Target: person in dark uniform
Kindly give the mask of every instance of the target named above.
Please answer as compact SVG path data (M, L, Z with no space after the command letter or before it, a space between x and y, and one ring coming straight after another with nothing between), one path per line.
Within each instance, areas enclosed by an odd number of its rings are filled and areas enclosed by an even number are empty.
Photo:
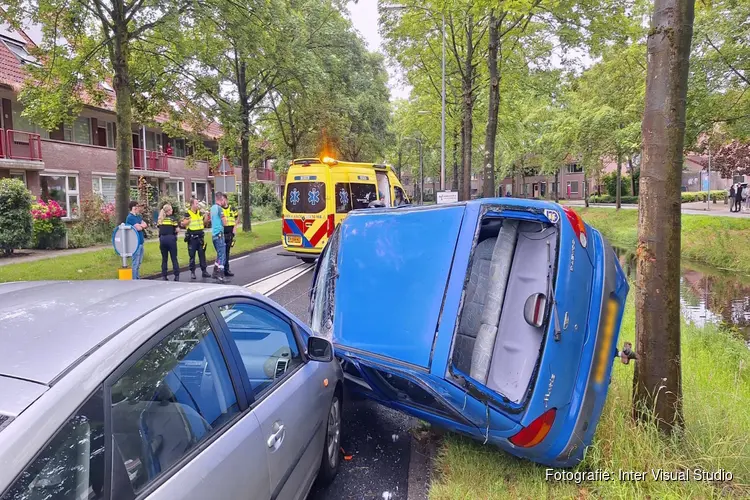
M167 282L167 273L168 257L171 257L173 271L174 277L174 281L179 281L179 276L180 270L177 255L177 234L179 226L179 222L173 212L173 207L169 204L165 204L161 209L158 220L160 250L162 257L162 279Z
M234 243L234 239L236 234L236 223L238 216L238 212L235 207L228 204L223 210L226 221L224 228L224 235L226 250L226 255L224 263L224 275L228 277L235 276L230 270L229 267L230 250Z
M204 230L209 214L201 212L198 200L192 197L190 209L185 212L182 224L186 229L185 241L187 242L189 254L189 267L191 274L191 279L196 279L195 270L195 255L198 254L203 279L212 277L207 271L205 251L206 245L204 239Z
M743 186L741 183L738 183L735 195L735 212L741 212Z

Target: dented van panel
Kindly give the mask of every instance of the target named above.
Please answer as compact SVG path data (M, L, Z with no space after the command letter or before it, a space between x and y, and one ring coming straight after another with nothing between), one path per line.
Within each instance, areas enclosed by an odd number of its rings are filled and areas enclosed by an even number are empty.
M344 220L318 262L311 292L312 329L332 340L341 359L350 389L378 402L540 463L560 467L577 465L593 437L607 393L628 286L614 253L598 231L585 224L573 210L552 203L508 198L498 198L427 207L354 211Z

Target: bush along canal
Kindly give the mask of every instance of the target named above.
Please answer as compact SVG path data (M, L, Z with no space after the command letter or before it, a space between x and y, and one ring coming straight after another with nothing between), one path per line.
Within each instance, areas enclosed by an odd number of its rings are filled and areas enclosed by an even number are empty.
M750 276L743 274L724 270L704 264L696 263L683 259L681 263L681 312L686 321L701 329L709 325L715 325L735 331L750 349ZM631 281L635 281L636 262L634 253L620 247L614 247L621 264Z

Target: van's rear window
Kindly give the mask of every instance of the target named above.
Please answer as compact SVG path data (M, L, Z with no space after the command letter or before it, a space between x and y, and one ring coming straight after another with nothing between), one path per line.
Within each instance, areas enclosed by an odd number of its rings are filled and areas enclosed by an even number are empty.
M325 183L321 182L291 182L287 186L285 205L287 212L308 214L322 212L326 207L326 200Z

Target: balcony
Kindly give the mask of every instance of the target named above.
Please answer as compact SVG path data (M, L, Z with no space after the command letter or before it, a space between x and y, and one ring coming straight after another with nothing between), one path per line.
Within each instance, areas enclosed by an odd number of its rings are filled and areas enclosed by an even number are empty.
M133 148L132 161L132 170L136 171L136 173L146 172L163 173L168 173L168 156L163 152L146 150L137 148Z
M276 179L275 171L268 169L256 169L256 174L257 180L262 181L275 181Z
M22 131L0 129L0 166L8 168L17 168L31 170L41 170L45 167L42 158L41 138L39 134Z

